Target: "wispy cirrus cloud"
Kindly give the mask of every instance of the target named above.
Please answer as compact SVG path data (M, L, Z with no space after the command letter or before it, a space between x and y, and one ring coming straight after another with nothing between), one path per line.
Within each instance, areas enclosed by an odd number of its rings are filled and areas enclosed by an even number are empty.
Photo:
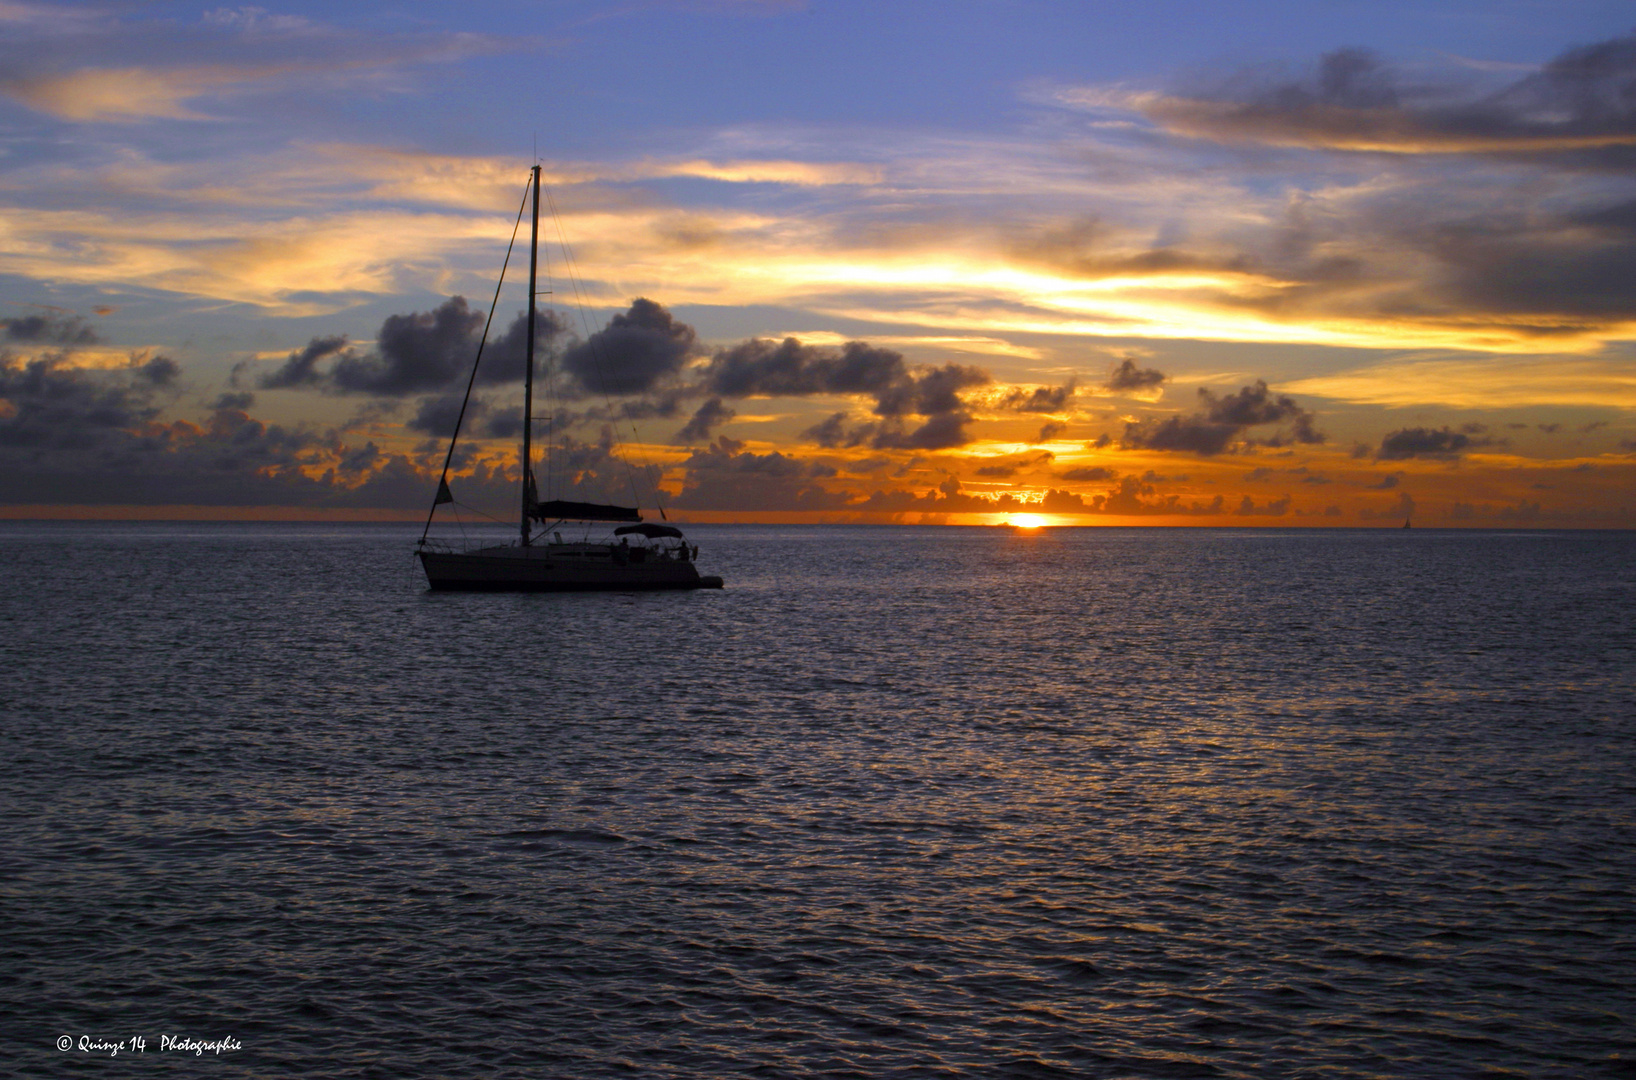
M1322 56L1309 73L1294 77L1250 71L1224 79L1219 86L1188 93L1125 90L1115 87L1067 87L1057 90L1058 100L1076 107L1133 112L1171 133L1217 143L1248 142L1280 147L1411 155L1579 155L1575 160L1622 167L1632 161L1629 148L1636 147L1636 107L1629 94L1636 83L1636 39L1636 35L1574 48L1500 86L1406 79L1371 50L1344 47ZM1516 75L1516 67L1508 64L1490 73Z
M594 191L598 185L615 187L672 179L707 179L730 185L774 185L801 188L879 184L884 179L880 166L864 162L802 160L786 158L711 159L646 157L635 161L543 161L542 182L557 189L571 188L597 205L613 200L613 194ZM353 175L372 177L371 197L441 205L491 209L520 189L515 159L438 155L369 146L331 145L313 148Z
M1636 194L1554 152L1494 167L1491 153L1449 141L1431 164L1383 171L1320 137L1302 145L1330 155L1276 191L1229 182L1191 157L1205 134L1223 146L1249 140L1230 124L1198 133L1165 124L1163 102L1192 101L1264 124L1274 145L1290 123L1321 134L1338 109L1448 133L1477 106L1433 100L1365 55L1342 51L1322 61L1309 78L1214 97L1063 90L1059 100L1122 108L1148 125L1145 136L1099 126L1032 140L917 136L887 144L854 131L730 128L663 157L546 163L593 301L610 305L653 294L672 304L777 306L898 326L921 338L1138 337L1376 348L1587 353L1636 334ZM29 203L63 204L70 191L100 201L112 189L129 198L119 224L109 215L88 239L116 275L137 274L145 285L288 309L292 295L376 293L412 279L454 282L476 266L466 239L485 231L473 222L440 239L434 231L458 215L485 216L497 234L519 195L514 161L332 142L263 152L257 161L178 163L125 154L118 168L93 169L95 192L65 166L0 174L21 205L7 222L28 272L83 281L78 252ZM76 70L14 80L13 91L69 117L196 119L230 95L329 69L332 77L489 45L403 38L362 57L293 60L291 42L351 42L349 35L311 24L254 28L230 20L209 32L228 35L242 64ZM1513 136L1533 138L1543 129L1622 138L1618 108L1583 105L1565 121L1528 107L1571 100L1575 89L1617 101L1629 51L1618 41L1574 53L1483 98L1484 116L1512 116ZM256 221L215 251L161 238L167 218L213 204L222 235L248 212ZM325 259L302 236L345 237L403 260L394 272L338 249ZM1557 169L1548 206L1537 199L1537 168ZM371 219L395 235L364 237ZM272 256L252 265L237 257L243 250ZM399 242L406 235L427 245L412 254Z
M1636 409L1636 370L1627 356L1613 355L1590 357L1500 357L1442 356L1397 358L1355 369L1296 380L1286 385L1291 392L1353 403L1398 407L1431 404L1467 409L1499 409L1546 405Z
M1517 165L1457 176L1462 198L1447 199L1452 167L1492 152L1449 140L1427 169L1349 171L1342 140L1322 136L1336 116L1369 113L1379 131L1480 129L1471 105L1431 100L1370 57L1345 50L1321 61L1310 77L1205 97L1063 90L1060 100L1123 110L1149 124L1149 138L1103 128L1033 140L915 136L889 145L852 131L730 129L664 157L546 163L593 302L611 304L650 294L673 304L778 306L902 327L904 338L1138 337L1378 348L1587 353L1636 334L1636 193L1564 173L1543 208ZM131 153L98 170L37 166L0 175L17 204L2 223L14 245L0 260L17 272L70 281L118 280L288 313L326 310L418 280L458 288L467 272L490 270L474 242L501 234L519 195L519 167L511 160L332 142L264 151L249 169L243 159L178 163ZM353 36L322 26L232 17L188 29L232 44L233 64L90 68L14 78L11 92L65 118L198 119L228 96L326 71L335 76L490 47L493 43L401 38L360 57L292 59L297 47L337 50ZM1617 99L1629 51L1619 41L1571 54L1483 98L1490 130L1512 116L1510 138L1573 130L1576 137L1623 137L1619 110L1582 105L1565 120L1524 107L1570 100L1574 88ZM1338 156L1277 193L1229 183L1189 159L1189 143L1154 142L1153 131L1241 143L1256 122L1275 146L1296 128L1316 134L1301 145ZM1176 101L1232 112L1243 122L1193 131L1164 119ZM95 209L112 191L126 204L118 215ZM84 208L61 210L77 191Z
M298 217L254 224L237 218L175 213L135 215L93 211L12 210L0 213L0 232L8 241L0 256L0 272L71 283L165 291L191 299L249 304L283 315L312 315L337 311L364 297L384 294L419 281L432 285L445 271L442 261L460 253L489 255L496 240L503 243L507 228L496 223L463 216L354 211L314 219Z
M1057 88L1056 101L1100 118L1126 116L1147 143L1167 146L1182 161L1201 147L1239 155L1248 174L1277 169L1291 195L1282 210L1261 202L1261 220L1243 218L1258 202L1239 199L1240 220L1195 218L1186 238L1165 251L1168 260L1266 279L1277 286L1242 298L1242 306L1276 323L1338 328L1376 324L1375 342L1507 352L1589 351L1636 334L1636 215L1636 187L1636 37L1622 37L1569 50L1536 69L1493 71L1477 84L1446 71L1443 81L1420 71L1413 80L1364 49L1337 49L1298 77L1253 70L1228 76L1201 90L1170 92L1094 86ZM1098 237L1065 235L1038 250L1041 259L1071 267L1118 253L1096 250Z
M105 20L102 13L88 9L19 2L19 0L0 0L0 23L8 24L16 30L26 30L38 33L63 33L82 30L89 25Z
M899 164L768 161L733 171L717 197L692 191L682 206L663 185L694 172L694 156L634 163L548 164L562 198L563 223L596 303L618 304L636 295L660 295L669 303L775 305L921 330L912 336L1011 339L1024 335L1261 341L1369 347L1584 352L1636 331L1636 298L1617 269L1636 256L1636 234L1615 206L1544 218L1524 216L1518 194L1502 183L1465 190L1461 216L1418 199L1415 184L1330 185L1295 197L1243 196L1230 212L1208 195L1122 209L1117 220L1071 213L1069 204L1099 199L1095 183L1062 200L1042 195L1024 210L997 195L989 213L969 216L970 194L905 202ZM457 281L468 271L493 272L472 241L505 235L521 192L516 163L329 143L266 154L254 170L180 166L138 158L77 178L69 169L16 171L0 179L24 204L4 213L14 246L0 261L39 276L85 281L99 274L174 291L286 308L294 294L380 292L411 279ZM81 211L27 209L29 191L59 204L76 190L89 206ZM115 216L89 208L113 189L127 195L128 210ZM775 184L772 196L741 204L733 190L742 184ZM1116 203L1133 199L1123 182L1107 196ZM923 180L932 164L918 160L907 170Z
M165 69L86 69L73 72L11 79L0 82L0 92L33 109L73 122L129 122L153 119L210 120L214 117L189 106L193 100L231 88L239 89L298 71L296 65L243 67L210 65L197 67Z
M130 123L160 120L201 121L222 119L220 108L231 98L258 92L325 89L340 91L368 83L377 89L390 85L382 78L412 66L450 62L535 44L530 38L515 42L478 34L428 34L364 35L293 16L272 15L255 8L208 11L199 21L153 20L126 21L111 13L13 4L0 11L0 21L10 21L18 32L0 46L7 75L0 82L0 94L30 109L70 123ZM212 63L197 63L200 54L212 56Z

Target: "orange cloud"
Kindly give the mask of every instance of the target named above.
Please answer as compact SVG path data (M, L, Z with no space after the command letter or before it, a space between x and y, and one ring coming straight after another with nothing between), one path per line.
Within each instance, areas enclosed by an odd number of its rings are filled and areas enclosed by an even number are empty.
M128 69L89 69L68 74L9 80L0 84L0 91L32 109L77 122L102 121L127 122L158 118L200 120L211 118L187 107L184 102L211 91L259 76L228 67L214 66L170 70Z
M1552 405L1608 407L1636 410L1636 374L1628 360L1616 357L1444 357L1392 360L1357 369L1295 380L1284 386L1290 392L1364 404L1400 407L1423 404L1439 404L1459 408L1491 409Z

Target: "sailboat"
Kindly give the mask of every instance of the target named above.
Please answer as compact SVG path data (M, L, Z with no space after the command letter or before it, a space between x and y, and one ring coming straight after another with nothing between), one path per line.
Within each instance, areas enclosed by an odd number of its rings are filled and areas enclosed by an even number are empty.
M476 377L475 363L426 525L416 550L432 590L531 591L641 590L722 588L722 577L699 574L695 561L699 552L675 525L644 521L639 508L559 499L539 500L533 470L531 437L535 362L535 332L541 166L531 169L532 212L523 421L520 455L520 515L518 539L512 543L459 550L427 537L439 505L454 501L447 479L455 444ZM614 523L611 534L592 541L591 527ZM581 525L581 540L563 540L563 529Z

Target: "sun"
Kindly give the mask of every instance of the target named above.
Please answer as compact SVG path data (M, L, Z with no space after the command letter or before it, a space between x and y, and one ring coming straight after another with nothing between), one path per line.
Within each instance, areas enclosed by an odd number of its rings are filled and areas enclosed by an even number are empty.
M1048 524L1042 516L1034 514L1015 514L1010 516L1009 522L1012 526L1024 529L1036 529Z

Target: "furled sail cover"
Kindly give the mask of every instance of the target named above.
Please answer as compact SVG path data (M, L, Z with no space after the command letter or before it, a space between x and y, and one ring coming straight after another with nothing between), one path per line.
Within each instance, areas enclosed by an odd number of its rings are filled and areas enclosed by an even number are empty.
M638 509L609 505L561 500L549 500L536 503L533 517L541 521L548 521L562 519L590 521L625 521L638 522L642 520Z
M663 538L682 538L683 534L679 529L667 525L643 523L645 524L622 526L614 530L614 535L639 534L650 539Z

